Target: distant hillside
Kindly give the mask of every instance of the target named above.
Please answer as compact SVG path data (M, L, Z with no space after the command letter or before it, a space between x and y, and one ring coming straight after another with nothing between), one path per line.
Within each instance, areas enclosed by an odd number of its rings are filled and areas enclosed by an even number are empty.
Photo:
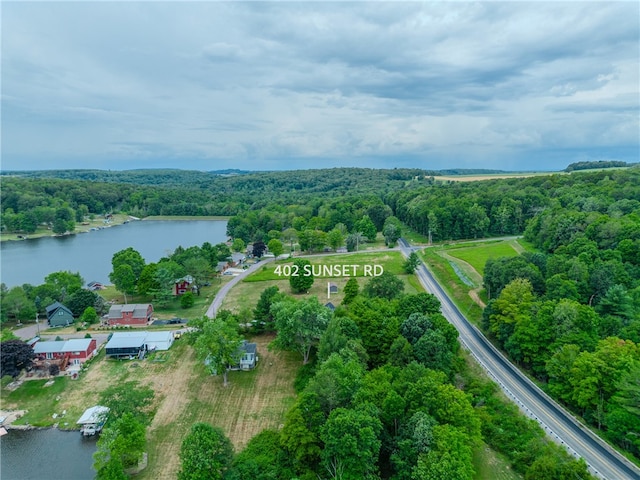
M585 161L573 163L567 166L564 171L569 172L580 170L597 169L616 168L632 166L633 164L622 161Z

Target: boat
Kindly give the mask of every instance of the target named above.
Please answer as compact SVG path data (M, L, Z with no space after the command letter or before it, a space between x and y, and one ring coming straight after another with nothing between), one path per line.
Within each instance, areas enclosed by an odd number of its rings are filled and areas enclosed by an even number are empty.
M107 407L98 405L88 408L76 423L80 425L80 432L85 436L90 436L95 435L101 431L108 417L110 409Z

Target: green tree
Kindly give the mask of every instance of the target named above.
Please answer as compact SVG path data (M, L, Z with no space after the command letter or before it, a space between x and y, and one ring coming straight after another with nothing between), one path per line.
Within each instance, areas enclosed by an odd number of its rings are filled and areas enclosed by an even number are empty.
M239 348L243 342L238 333L238 325L230 319L226 320L219 318L211 320L206 317L203 317L202 331L197 334L197 338L195 342L195 347L198 357L205 362L208 370L212 375L222 374L223 378L223 385L228 387L228 370L230 366L238 363L240 359Z
M60 271L58 272L53 272L45 277L45 283L53 286L59 292L64 291L65 295L70 295L80 290L85 282L78 272L74 273L67 271ZM65 299L60 298L60 302Z
M276 257L280 256L283 253L284 249L281 241L277 239L274 238L268 242L268 250Z
M18 286L12 288L6 293L2 297L1 309L4 314L18 320L28 320L35 319L36 314L36 310L34 302L28 298L22 287Z
M275 348L296 351L302 355L304 364L308 364L311 348L317 345L328 324L331 317L331 311L318 302L317 297L312 297L305 300L286 299L272 305L271 310L274 317L277 331L277 338L271 343Z
M199 422L192 425L190 432L183 440L180 451L181 469L178 474L178 480L221 480L233 461L233 446L220 427L214 427L206 423Z
M328 233L327 237L328 245L335 251L344 244L344 237L342 232L338 228L334 228Z
M368 241L373 242L376 240L377 232L376 226L369 217L368 215L364 215L360 220L356 222L354 228L354 232L360 232L366 237Z
M241 252L245 251L246 247L246 245L243 239L241 238L235 238L232 244L231 249L235 252Z
M144 452L146 445L145 425L133 414L129 412L124 412L121 417L114 420L107 425L102 431L99 439L97 443L97 450L94 454L94 469L98 472L102 472L105 477L107 472L117 475L118 469L118 461L125 468L133 467L137 466ZM115 459L115 464L109 464Z
M157 291L159 289L159 285L155 278L158 267L158 263L150 263L145 266L141 272L140 276L137 283L137 290L140 295L150 295L153 291Z
M117 383L110 386L100 393L99 400L99 404L110 408L110 419L119 419L127 413L132 415L144 425L149 425L151 418L151 409L154 396L154 392L149 386L140 386L137 381L128 381Z
M473 456L473 451L467 436L458 429L450 425L435 425L433 429L433 446L428 452L419 455L417 465L413 470L412 479L417 480L438 480L447 479L470 480L474 477Z
M129 476L124 472L124 467L121 460L117 457L110 458L106 463L101 466L97 472L96 479L99 480L128 480Z
M90 306L85 309L80 317L80 322L85 322L89 324L93 324L97 322L99 318L96 312L95 308Z
M360 247L366 243L366 239L365 235L361 232L354 232L356 233L349 234L346 238L346 244L348 252L359 251Z
M350 303L359 293L359 286L358 282L356 278L350 278L345 285L344 290L344 295L342 303L346 305Z
M386 246L393 247L402 234L402 230L400 221L395 217L392 216L387 218L382 229L383 237L384 235Z
M80 316L87 308L91 307L95 308L96 303L98 299L98 295L96 293L89 290L79 289L72 294L65 302L65 304L72 312L74 316Z
M362 406L359 410L339 408L332 411L326 423L322 429L321 438L324 443L324 448L321 455L323 464L333 478L341 478L345 480L377 479L377 461L381 445L379 437L382 427L380 420L366 408Z
M294 252L294 244L297 240L298 236L298 232L293 228L288 228L282 232L282 236L281 237L284 243L289 243L290 248L290 252Z
M413 274L420 264L420 260L416 252L412 252L403 264L403 270L408 274Z
M307 259L297 259L293 261L292 274L289 278L289 282L293 293L306 293L310 289L314 282L314 277L310 268L311 264Z
M282 294L280 294L278 286L274 285L263 290L256 306L253 312L254 320L253 322L256 332L270 331L274 331L274 317L270 310L272 304L282 298Z
M186 309L193 307L195 301L193 293L189 291L181 295L180 302L181 308Z
M131 266L127 264L119 264L109 275L109 279L115 286L117 290L123 293L125 302L127 304L127 294L131 295L135 293L136 285L136 278L133 270Z
M370 297L377 297L391 300L402 294L404 287L404 282L399 278L387 271L385 271L379 276L373 277L364 285L364 293Z
M128 247L115 253L112 257L112 268L114 273L119 265L126 265L130 266L134 274L135 282L139 279L141 273L145 265L145 261L139 252L132 247Z

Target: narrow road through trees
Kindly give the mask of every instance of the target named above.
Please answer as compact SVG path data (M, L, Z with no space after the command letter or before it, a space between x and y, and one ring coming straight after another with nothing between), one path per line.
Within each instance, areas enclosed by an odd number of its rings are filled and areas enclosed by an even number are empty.
M586 427L577 421L572 415L550 398L504 357L484 336L476 327L469 323L453 303L422 262L416 272L421 283L427 291L435 295L441 302L443 315L457 328L461 343L525 414L537 421L552 439L566 448L570 454L584 459L595 476L609 480L640 480L640 469L622 456ZM404 255L408 257L413 249L407 241L400 239L399 244Z

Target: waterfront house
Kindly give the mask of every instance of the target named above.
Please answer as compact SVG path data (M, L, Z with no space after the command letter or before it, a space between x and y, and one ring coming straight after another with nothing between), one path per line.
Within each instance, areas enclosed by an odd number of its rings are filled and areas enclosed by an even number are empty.
M47 319L49 326L54 327L63 326L67 326L73 324L74 320L73 314L70 309L65 306L59 302L54 302L54 303L46 307L46 311Z
M71 339L64 341L38 341L33 345L33 349L36 356L34 363L34 368L42 370L47 369L53 365L57 365L61 371L65 371L68 365L80 365L96 354L97 348L97 343L95 339L89 338L84 338L80 339Z
M108 324L113 326L116 325L146 326L151 320L153 312L153 308L152 304L127 304L123 305L111 305L108 315Z
M79 339L70 339L66 341L63 347L62 352L68 356L70 365L79 365L85 362L96 354L97 350L97 344L96 339L90 338L83 338Z
M110 357L120 358L131 357L143 358L146 352L151 351L164 351L169 349L172 345L175 339L173 331L143 331L137 330L126 332L114 332L110 337L105 347L106 355Z

